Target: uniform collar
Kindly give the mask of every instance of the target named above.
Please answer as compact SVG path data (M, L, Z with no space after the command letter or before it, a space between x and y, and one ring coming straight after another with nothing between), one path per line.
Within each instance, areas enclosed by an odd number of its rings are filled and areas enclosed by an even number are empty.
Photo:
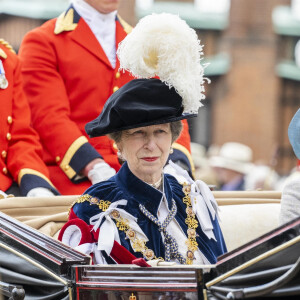
M127 162L125 162L119 171L116 176L116 182L119 187L124 190L127 191L129 199L137 203L145 206L152 214L156 215L162 199L163 197L163 193L145 182L136 177L130 170L128 166ZM164 183L164 193L168 204L169 210L172 206L172 194L171 187L165 175L163 179Z
M117 11L114 11L110 13L106 14L101 13L91 6L86 2L82 0L72 0L72 4L81 17L85 19L85 20L89 25L96 20L100 20L98 21L103 23L110 22L115 22Z

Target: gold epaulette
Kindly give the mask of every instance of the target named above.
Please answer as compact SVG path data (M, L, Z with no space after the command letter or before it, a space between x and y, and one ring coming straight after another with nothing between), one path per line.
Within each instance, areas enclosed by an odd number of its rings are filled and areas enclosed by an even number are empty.
M132 31L133 27L131 26L120 17L120 15L118 15L118 18L121 24L124 29L124 31L128 34Z
M78 24L74 22L74 9L72 8L71 7L68 11L64 12L57 18L54 31L55 34L60 34L61 32L68 31L72 31L76 28Z
M4 39L0 39L0 44L4 45L7 48L13 53L16 54L16 53L11 45L6 41ZM1 49L0 50L0 57L3 57L5 60L7 57L7 56L5 52Z

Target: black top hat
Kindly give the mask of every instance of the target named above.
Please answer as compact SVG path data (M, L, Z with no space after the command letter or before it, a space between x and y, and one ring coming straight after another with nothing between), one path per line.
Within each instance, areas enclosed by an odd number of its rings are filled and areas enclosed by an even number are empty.
M153 79L135 79L129 82L112 94L105 104L103 110L97 118L86 124L85 129L87 133L90 137L95 137L119 131L158 124L168 123L196 116L196 114L183 114L182 97L176 92L174 88L170 88L160 80L152 78Z

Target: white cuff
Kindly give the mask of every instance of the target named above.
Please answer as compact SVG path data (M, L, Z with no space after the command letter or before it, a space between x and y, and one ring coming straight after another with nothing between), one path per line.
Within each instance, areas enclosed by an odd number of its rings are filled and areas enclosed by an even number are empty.
M99 182L104 181L115 175L116 173L115 169L111 168L106 162L101 162L94 165L93 169L91 169L88 173L88 177L92 184L95 184Z
M0 191L0 199L5 198L8 196L6 193L1 190Z
M39 188L34 188L29 191L26 196L29 197L50 197L55 196L54 193L49 190L49 189L41 187L37 187Z

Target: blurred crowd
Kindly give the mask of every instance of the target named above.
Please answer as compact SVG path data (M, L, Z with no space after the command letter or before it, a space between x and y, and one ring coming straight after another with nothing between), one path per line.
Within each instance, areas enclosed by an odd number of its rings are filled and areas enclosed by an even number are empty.
M274 170L274 165L265 163L261 161L254 161L252 148L244 144L236 142L227 142L220 146L212 144L207 150L203 145L196 143L191 143L191 149L195 167L195 178L207 183L213 190L232 191L274 190L281 191L286 181L291 176L297 176L298 172L297 166L292 169L289 176L281 176Z

